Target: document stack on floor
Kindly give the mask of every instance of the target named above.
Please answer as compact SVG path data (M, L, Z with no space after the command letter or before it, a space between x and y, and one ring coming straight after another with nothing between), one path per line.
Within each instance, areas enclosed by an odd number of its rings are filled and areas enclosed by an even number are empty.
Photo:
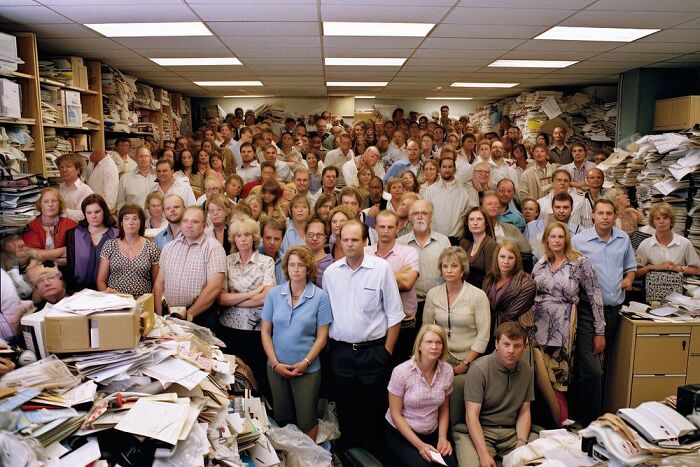
M223 344L207 329L181 320L151 316L147 335L133 348L65 355L61 360L55 354L0 377L0 411L6 412L6 417L0 417L0 443L9 457L5 464L0 451L0 465L14 465L9 462L25 455L28 465L73 466L84 465L102 459L97 465L144 466L204 465L205 458L219 461L221 465L244 466L239 456L238 435L245 447L255 445L267 428L267 417L260 403L233 418L228 392L235 379L235 358L221 351ZM85 317L89 322L103 312L85 309L85 303L94 291L89 291L76 299L59 305L79 318ZM119 306L115 302L108 306L100 299L101 308ZM116 302L124 297L111 296Z

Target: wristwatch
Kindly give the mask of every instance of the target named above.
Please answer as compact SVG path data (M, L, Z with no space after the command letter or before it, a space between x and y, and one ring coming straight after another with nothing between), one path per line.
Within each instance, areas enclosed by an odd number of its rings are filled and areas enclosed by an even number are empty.
M465 360L461 362L468 368L466 369L469 369L472 362L467 360Z

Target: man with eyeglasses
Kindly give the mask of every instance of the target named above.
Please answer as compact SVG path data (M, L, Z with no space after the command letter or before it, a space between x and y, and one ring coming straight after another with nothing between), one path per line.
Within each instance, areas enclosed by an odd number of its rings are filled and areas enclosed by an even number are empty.
M413 247L418 254L420 274L415 283L417 302L417 309L416 318L417 322L422 322L422 311L427 292L433 287L437 286L440 275L437 265L441 251L451 246L448 238L444 235L431 230L433 207L429 201L423 200L415 200L409 210L409 218L413 227L412 232L397 239L397 243Z

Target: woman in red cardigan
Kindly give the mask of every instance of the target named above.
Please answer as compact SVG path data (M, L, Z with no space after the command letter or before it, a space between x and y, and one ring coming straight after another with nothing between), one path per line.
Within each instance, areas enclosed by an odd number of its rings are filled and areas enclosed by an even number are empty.
M23 234L24 243L29 249L32 257L41 261L53 261L60 265L66 265L65 235L67 231L76 227L77 223L70 219L62 216L65 210L65 204L57 188L49 187L41 191L40 197L36 204L36 208L40 211L40 215L30 222L27 226L29 230Z

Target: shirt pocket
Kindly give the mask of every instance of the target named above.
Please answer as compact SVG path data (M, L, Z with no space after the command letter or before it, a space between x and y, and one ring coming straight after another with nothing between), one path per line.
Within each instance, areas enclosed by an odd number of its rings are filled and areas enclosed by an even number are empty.
M359 296L358 302L362 312L367 313L371 312L376 309L380 300L380 295L378 287L364 286L361 290Z

